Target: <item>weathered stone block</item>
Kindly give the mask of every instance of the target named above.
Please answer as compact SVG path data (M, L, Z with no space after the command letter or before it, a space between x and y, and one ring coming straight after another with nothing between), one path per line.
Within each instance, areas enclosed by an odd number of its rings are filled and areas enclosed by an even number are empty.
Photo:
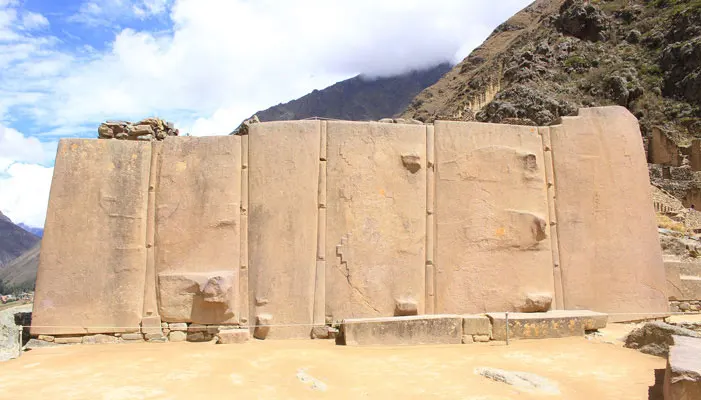
M83 336L81 343L84 344L115 344L119 342L118 338L114 336L101 334L93 335Z
M218 336L218 344L234 344L243 343L249 340L250 335L250 331L247 329L230 329L219 331Z
M58 336L60 337L55 337L54 342L54 343L59 344L74 344L81 343L83 337L81 336Z
M273 314L277 324L308 324L308 326L281 326L270 329L266 336L272 338L308 338L314 312L314 292L316 277L318 215L319 206L318 196L320 161L321 121L282 121L249 125L248 148L248 175L249 199L248 232L249 288L252 299L258 298L266 300L265 304L251 304L249 319L252 323L258 314Z
M141 332L146 335L150 334L154 334L161 335L162 333L161 322L161 318L158 316L149 316L143 318L141 322Z
M187 334L183 331L171 331L168 337L170 342L181 342L186 340Z
M161 333L148 333L144 335L144 338L149 341L155 340L159 340L166 337Z
M695 338L673 336L674 344L670 349L664 381L664 396L665 400L684 400L701 399L701 338Z
M169 329L172 331L186 331L188 328L187 323L170 323L169 325Z
M584 336L585 330L598 329L605 326L604 314L580 310L572 311L564 310L562 311L552 311L544 313L509 313L509 339L532 339L555 338L573 336ZM492 323L492 339L501 341L506 339L506 318L505 313L487 313Z
M395 312L394 316L403 316L418 315L418 302L414 299L400 299L396 301Z
M122 334L121 338L126 341L143 341L144 338L142 334L138 333L124 333L126 334Z
M460 344L462 340L462 317L458 315L423 315L417 316L378 318L344 319L341 324L341 341L347 345L409 345L432 344Z
M473 335L473 340L476 342L489 342L490 340L490 336L488 335Z
M206 325L196 324L190 324L189 326L188 324L187 331L188 333L201 332L205 332L207 331L207 327Z
M485 315L462 315L463 321L462 327L463 327L463 335L485 335L490 336L492 331L491 322L489 318Z
M462 335L462 342L463 344L467 344L474 343L474 339L472 335Z
M553 297L551 293L528 293L525 297L524 301L516 307L517 311L525 313L541 312L545 312L549 310L553 301Z
M53 342L54 341L54 337L49 335L38 335L37 339L49 342Z
M260 314L256 316L256 325L254 329L254 337L257 339L265 339L268 335L271 329L270 325L272 324L273 318L270 314Z
M327 197L326 252L326 313L336 319L417 314L424 314L426 294L425 285L426 209L427 199L426 148L427 127L420 126L340 121L328 121L327 126ZM398 307L397 301L401 302L407 299L407 303ZM412 311L415 300L417 312Z
M562 125L550 126L554 169L556 178L555 187L559 250L566 309L589 309L613 313L666 313L668 308L665 285L665 275L648 170L638 120L624 107L597 107L580 109L578 116L562 118Z
M151 157L151 144L143 142L108 140L63 139L59 143L54 172L38 271L32 319L32 335L45 334L49 335L122 332L139 329L143 309L146 268L146 240L147 198Z
M514 306L524 302L524 292L552 292L554 285L547 192L545 175L546 167L542 140L536 127L447 121L435 121L435 150L436 166L435 189L436 251L435 273L436 313L481 313L491 311L513 310Z
M159 287L159 313L164 320L171 322L191 322L203 324L221 324L238 322L239 306L237 293L239 269L241 234L241 140L239 136L210 136L206 137L167 137L162 144L156 193L155 261Z
M212 336L206 332L188 332L187 335L187 341L192 342L203 342L208 341L212 339Z
M238 286L236 282L237 274L232 271L211 271L207 272L165 272L158 275L159 290L161 299L160 310L162 316L170 321L186 322L195 321L199 323L220 323L236 320L237 290Z

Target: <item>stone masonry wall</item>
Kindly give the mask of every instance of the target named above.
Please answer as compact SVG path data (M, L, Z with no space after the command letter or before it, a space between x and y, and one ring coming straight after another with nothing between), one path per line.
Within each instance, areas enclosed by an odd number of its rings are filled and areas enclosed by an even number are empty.
M223 341L239 340L244 329L258 338L329 337L329 326L342 319L443 313L534 312L568 308L620 313L666 313L665 273L659 248L643 146L637 122L624 107L588 109L552 127L509 126L464 122L438 122L434 125L335 121L290 121L252 124L236 135L220 137L166 137L164 141L62 140L59 147L37 281L32 334L59 337L100 334L124 340L131 335L155 341L193 337L206 340L218 334Z

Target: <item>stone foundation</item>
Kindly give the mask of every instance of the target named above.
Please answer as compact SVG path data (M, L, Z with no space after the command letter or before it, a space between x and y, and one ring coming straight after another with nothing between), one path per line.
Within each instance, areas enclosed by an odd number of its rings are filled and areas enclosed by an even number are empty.
M682 301L674 300L669 301L670 311L673 312L696 313L701 312L701 300L684 300Z
M346 319L341 324L341 334L337 340L338 344L361 346L386 345L406 345L474 343L478 342L503 341L507 339L506 320L506 313L490 313L486 315L430 315L399 317ZM509 339L541 339L574 336L584 336L585 332L605 328L609 315L585 310L560 310L560 311L526 313L508 313Z
M221 344L243 343L249 340L249 330L235 325L208 325L181 323L170 323L162 322L158 328L142 326L140 332L128 333L95 334L77 335L38 335L29 343L28 348L46 347L53 345L80 344L108 344L149 342L153 343L176 342L214 342Z

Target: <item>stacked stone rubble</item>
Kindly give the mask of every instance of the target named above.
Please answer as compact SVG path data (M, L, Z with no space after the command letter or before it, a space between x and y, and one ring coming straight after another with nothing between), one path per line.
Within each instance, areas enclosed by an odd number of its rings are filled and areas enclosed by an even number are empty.
M157 118L147 118L136 123L133 123L125 121L111 120L101 124L98 128L98 138L103 139L138 140L144 140L148 141L159 140L163 140L169 136L179 136L179 130L175 128L173 123Z

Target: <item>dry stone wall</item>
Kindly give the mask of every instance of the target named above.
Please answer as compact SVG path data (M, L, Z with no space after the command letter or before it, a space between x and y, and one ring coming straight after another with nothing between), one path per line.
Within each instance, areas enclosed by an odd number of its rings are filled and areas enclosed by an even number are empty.
M148 340L208 340L218 328L227 343L245 339L235 326L248 327L255 338L329 337L331 323L345 319L448 313L453 314L584 308L602 312L666 313L665 279L640 132L635 119L622 107L586 110L552 128L438 121L435 125L333 121L293 121L250 124L244 132L227 137L168 137L163 141L63 140L59 147L39 270L32 333L46 335L120 334L121 340L137 330Z

